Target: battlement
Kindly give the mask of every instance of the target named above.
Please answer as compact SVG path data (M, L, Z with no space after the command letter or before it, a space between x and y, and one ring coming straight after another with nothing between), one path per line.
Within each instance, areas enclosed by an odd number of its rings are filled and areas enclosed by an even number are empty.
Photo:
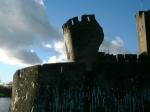
M146 10L148 11L139 11L138 14L146 13L150 13L150 10Z
M136 62L134 63L139 62L138 55L134 54L119 54L115 55L111 54L106 54L103 52L99 52L97 55L97 60L100 60L97 62L107 63L105 64L112 63L131 63Z
M67 57L70 62L75 62L73 61L80 62L84 62L88 64L88 63L92 62L94 58L98 51L99 47L101 44L103 40L104 36L103 30L101 26L100 26L96 20L94 15L84 15L81 17L81 21L79 21L78 17L75 17L68 20L63 26L63 31L66 48ZM88 57L87 55L88 53Z
M150 63L150 56L147 54L143 54L139 55L135 54L119 54L115 55L111 54L107 54L103 52L99 52L97 55L97 61L101 63L107 63L105 64L114 63L125 63L123 64L128 63Z
M81 16L81 20L80 22L78 17L74 17L70 19L64 24L62 28L65 29L66 28L70 28L80 25L84 25L92 23L92 24L96 22L95 15L83 15Z

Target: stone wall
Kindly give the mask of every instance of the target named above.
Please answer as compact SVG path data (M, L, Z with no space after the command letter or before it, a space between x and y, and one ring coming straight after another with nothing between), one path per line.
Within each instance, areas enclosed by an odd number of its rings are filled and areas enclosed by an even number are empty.
M35 66L19 70L18 70L14 76L13 91L12 108L12 112L113 112L111 111L118 112L146 112L146 110L149 112L150 98L150 73L149 69L150 63L144 63L142 64L138 62L135 63L129 62L118 63L117 61L113 63L104 63L101 61L97 61L97 63L93 64L93 71L86 71L85 65L81 63L66 63L48 64L40 66Z
M150 53L150 38L149 40L150 34L150 10L146 11L139 11L136 15L136 23L138 35L138 40L139 54L146 53L150 54L148 53Z
M51 108L52 110L54 108L52 103L53 101L53 95L57 95L53 92L56 90L62 91L66 88L74 87L75 88L79 88L81 84L84 77L84 69L85 67L81 64L69 63L66 63L62 64L52 64L40 66L35 66L27 68L20 70L17 71L14 76L13 86L12 101L12 112L51 112Z

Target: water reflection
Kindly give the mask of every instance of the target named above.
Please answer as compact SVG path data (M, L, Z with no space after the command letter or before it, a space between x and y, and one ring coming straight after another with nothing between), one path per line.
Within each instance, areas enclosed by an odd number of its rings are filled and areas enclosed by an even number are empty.
M0 112L8 112L10 104L10 98L0 98Z

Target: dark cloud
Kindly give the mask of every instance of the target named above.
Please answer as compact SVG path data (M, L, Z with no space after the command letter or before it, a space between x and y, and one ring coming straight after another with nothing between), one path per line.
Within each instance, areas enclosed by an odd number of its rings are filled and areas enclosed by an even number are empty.
M21 61L21 63L32 64L41 64L42 62L42 60L38 57L36 53L30 50L31 51L24 49L20 49L22 50L18 50L15 52L13 52L13 56L17 59L20 59Z
M30 52L30 49L34 49L34 47L40 46L44 43L52 43L52 41L57 40L61 37L62 37L61 33L56 30L49 22L48 16L47 16L46 12L45 7L42 0L1 0L0 3L0 49L3 53L7 52L7 56L8 60L10 57L10 62L13 62L15 65L15 61L11 61L12 57L16 60L17 60L25 64L31 64L42 63L42 61L35 52ZM1 63L5 61L0 59Z

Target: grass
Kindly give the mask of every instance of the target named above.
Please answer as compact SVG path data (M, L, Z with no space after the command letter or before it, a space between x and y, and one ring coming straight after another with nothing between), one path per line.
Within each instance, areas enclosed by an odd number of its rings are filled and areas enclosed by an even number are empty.
M12 91L11 87L5 87L1 85L0 86L0 97L11 97L11 91Z

